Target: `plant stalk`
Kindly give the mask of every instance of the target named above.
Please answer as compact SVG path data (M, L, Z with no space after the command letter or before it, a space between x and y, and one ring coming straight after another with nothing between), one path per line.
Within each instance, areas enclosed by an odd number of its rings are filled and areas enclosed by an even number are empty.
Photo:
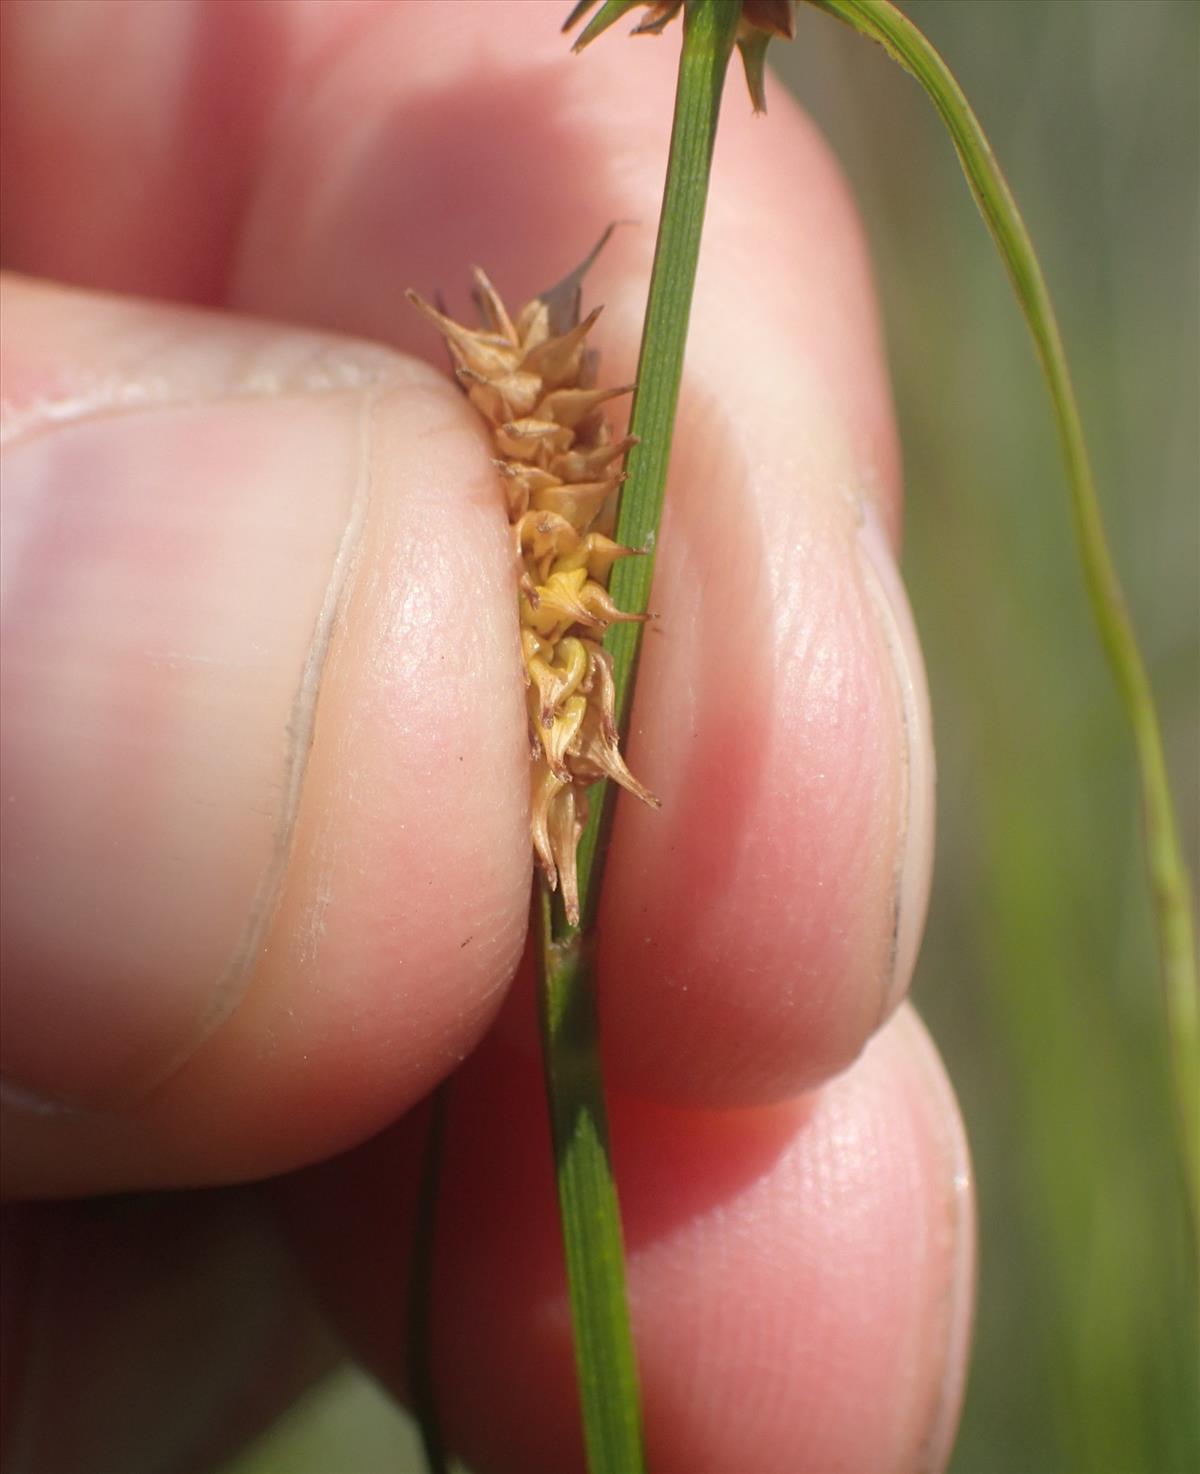
M613 784L594 786L589 818L579 849L580 928L570 927L560 904L539 880L534 909L539 935L539 1014L588 1466L592 1474L637 1474L645 1468L635 1359L627 1305L620 1215L611 1158L600 1061L593 934L616 793ZM641 614L648 606L707 194L722 92L741 8L734 0L689 0L686 10L668 165L630 425L640 442L629 455L615 537L645 554L616 564L609 588L620 607ZM604 640L613 657L617 723L623 736L627 728L642 625L626 623L612 626Z
M640 550L640 556L619 561L612 570L609 588L618 606L640 614L648 609L699 252L723 85L736 34L741 5L730 0L691 0L686 11L669 158L629 428L638 441L625 463L629 478L621 494L615 538L624 545ZM613 784L603 784L601 802L592 804L578 854L582 929L593 925L617 792ZM616 719L623 740L626 736L644 625L621 622L610 627L603 642L613 656Z

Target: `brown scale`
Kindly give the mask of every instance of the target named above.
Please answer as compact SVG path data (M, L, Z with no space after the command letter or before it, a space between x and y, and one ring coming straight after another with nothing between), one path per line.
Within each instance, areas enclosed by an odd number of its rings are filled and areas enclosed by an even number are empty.
M574 925L580 920L575 851L587 814L586 787L601 777L610 778L648 804L659 801L631 775L618 749L611 658L599 643L611 622L644 618L618 611L605 587L613 562L632 553L602 532L624 475L619 468L632 439L614 440L600 407L632 388L598 389L593 384L596 355L585 346L600 309L579 320L579 279L596 252L557 288L527 303L513 320L483 270L474 269L475 295L483 326L473 330L456 322L409 290L407 299L435 324L447 342L460 384L490 427L521 572L517 593L530 734L533 849L552 890L561 884L566 914Z

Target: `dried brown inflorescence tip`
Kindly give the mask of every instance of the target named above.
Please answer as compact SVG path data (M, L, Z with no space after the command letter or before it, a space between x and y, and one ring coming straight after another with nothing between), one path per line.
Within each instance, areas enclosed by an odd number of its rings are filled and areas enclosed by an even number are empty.
M521 571L517 591L530 734L533 848L552 890L560 885L570 923L580 920L575 850L587 815L586 788L599 778L610 778L647 803L658 802L631 774L619 752L611 658L599 642L611 622L643 618L620 612L605 587L613 561L632 554L608 537L624 456L632 440L614 440L601 406L631 388L599 389L593 385L596 356L585 344L600 309L578 320L578 273L511 317L484 271L475 268L475 297L484 326L467 329L409 290L407 299L435 324L448 344L459 383L489 426Z
M766 50L772 37L791 39L795 36L796 0L724 0L739 5L737 43L742 56L747 83L756 113L765 111L764 71ZM564 31L571 30L585 15L599 7L575 42L574 49L578 52L630 11L640 8L645 12L631 34L660 34L684 8L685 0L578 0L563 26Z

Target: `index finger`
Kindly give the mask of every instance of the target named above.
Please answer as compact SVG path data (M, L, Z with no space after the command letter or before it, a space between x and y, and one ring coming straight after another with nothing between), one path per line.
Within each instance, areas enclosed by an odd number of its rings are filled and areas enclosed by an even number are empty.
M779 95L769 125L751 118L740 90L726 108L690 346L687 395L655 598L661 636L650 641L630 754L671 801L662 816L620 814L605 919L606 1034L629 1084L697 1100L775 1099L845 1064L904 990L920 926L928 864L928 738L919 667L881 535L867 549L870 506L894 530L897 456L861 238L838 174L809 124ZM669 119L675 52L669 42L616 44L571 59L557 33L558 4L441 5L426 7L137 7L138 28L120 6L109 30L55 23L38 6L8 8L10 207L12 264L80 281L224 303L440 351L401 300L403 285L456 284L477 255L516 299L553 281L612 218L654 219ZM150 1158L118 1150L123 1182L159 1179L168 1138L171 1181L230 1171L228 1078L240 1080L239 1109L251 1114L255 1089L281 1100L295 1059L263 1048L284 1033L309 1069L337 1073L336 1101L352 1132L378 1117L362 1106L361 1039L341 1037L337 1059L280 991L248 1016L236 1012L175 1080L120 1128L137 1140L147 1122L187 1118L189 1139L146 1126ZM620 232L594 274L606 368L617 382L631 370L652 243L649 225ZM235 1171L271 1170L308 1156L303 1118L261 1149L241 1140ZM101 1143L119 1131L109 1123L57 1123L103 1180ZM103 47L121 44L122 99L82 85ZM76 190L36 188L52 146ZM164 228L163 217L193 222L197 197L212 213L208 232ZM212 140L198 156L191 134L201 123ZM41 98L60 102L56 134ZM177 97L194 100L183 127ZM350 915L361 895L335 898Z
M264 5L242 0L149 7L117 1L47 7L35 0L10 0L3 12L0 154L7 206L1 252L5 267L78 285L267 313L376 338L426 357L438 351L402 299L403 286L440 287L460 306L469 267L480 257L509 294L522 300L548 285L615 219L640 222L615 238L588 284L614 317L644 287L670 124L676 50L671 37L597 46L574 58L561 34L562 0L489 0L488 4L385 5L369 0L303 5ZM793 338L799 356L819 359L891 532L896 532L899 464L865 254L850 201L823 144L781 87L772 90L770 121L752 118L737 80L723 117L720 164L707 229L706 260L723 253L751 296L767 286L779 333ZM622 341L636 314L606 336Z

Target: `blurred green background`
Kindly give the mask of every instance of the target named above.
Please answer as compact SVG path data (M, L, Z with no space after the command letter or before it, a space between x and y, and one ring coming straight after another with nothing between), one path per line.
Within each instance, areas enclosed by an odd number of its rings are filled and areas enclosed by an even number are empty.
M981 1213L979 1310L971 1378L953 1470L960 1474L1156 1474L1200 1469L1196 1284L1188 1266L1182 1193L1176 1175L1163 1024L1143 876L1130 745L1084 604L1054 431L1023 323L943 132L916 85L866 42L801 6L799 41L772 58L834 144L863 208L878 275L906 458L909 515L904 567L928 659L939 754L939 846L932 909L915 992L959 1090L974 1150ZM1158 695L1191 867L1197 862L1197 673L1200 668L1200 278L1197 273L1200 200L1200 6L1179 0L911 0L905 7L951 62L990 134L1042 255L1072 360L1112 538ZM348 1369L317 1390L226 1474L400 1474L421 1468L399 1417L367 1381Z
M905 452L908 507L905 571L929 665L939 756L938 856L931 915L915 991L959 1091L975 1155L980 1205L980 1294L974 1362L954 1468L962 1474L1200 1470L1195 1283L1188 1270L1183 1199L1172 1154L1165 1039L1144 881L1130 747L1085 606L1053 428L1025 329L941 129L918 89L879 52L813 15L785 63L792 85L831 137L861 200L879 278ZM1200 198L1199 7L1151 0L1029 0L1011 4L926 0L905 7L950 61L990 134L1043 258L1074 368L1111 534L1158 695L1193 872L1197 853L1197 697L1200 561L1197 215Z

